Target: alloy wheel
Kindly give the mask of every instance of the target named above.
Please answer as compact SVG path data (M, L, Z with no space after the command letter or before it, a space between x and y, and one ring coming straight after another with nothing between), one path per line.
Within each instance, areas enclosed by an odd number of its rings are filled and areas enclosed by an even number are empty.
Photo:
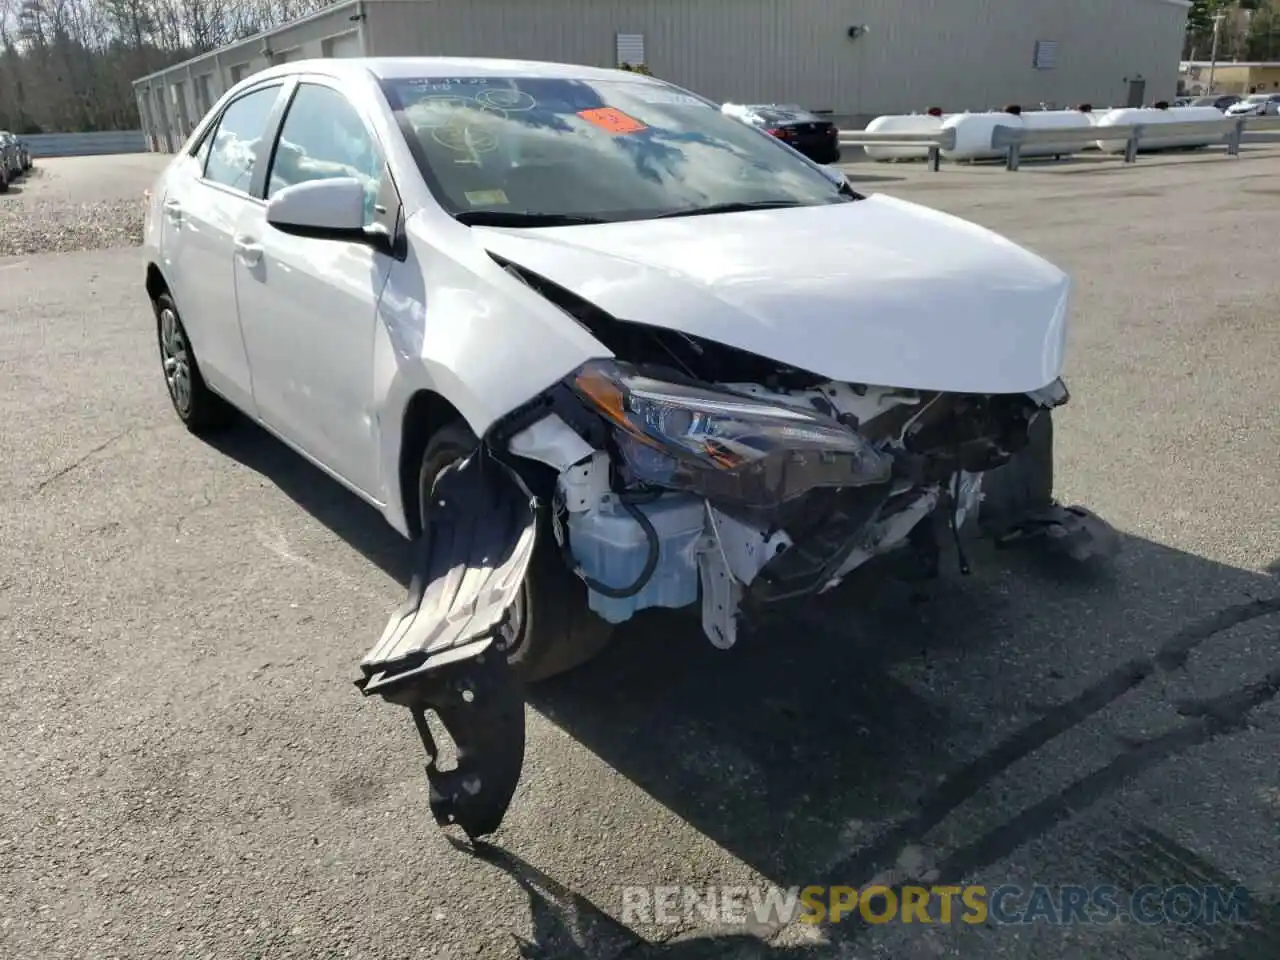
M167 388L178 412L185 417L190 413L192 395L192 384L190 351L181 325L174 310L166 307L160 313L160 349Z

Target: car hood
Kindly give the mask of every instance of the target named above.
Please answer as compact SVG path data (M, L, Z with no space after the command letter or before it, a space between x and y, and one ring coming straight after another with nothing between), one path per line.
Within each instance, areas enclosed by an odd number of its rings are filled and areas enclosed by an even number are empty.
M741 349L838 381L939 391L1009 393L1037 390L1061 373L1069 279L1042 258L983 228L933 210L882 195L851 203L593 225L534 229L472 228L488 251L538 274L621 319L679 331Z

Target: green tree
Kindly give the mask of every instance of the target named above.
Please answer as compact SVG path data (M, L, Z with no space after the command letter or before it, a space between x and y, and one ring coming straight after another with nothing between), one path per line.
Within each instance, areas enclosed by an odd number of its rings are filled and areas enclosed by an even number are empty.
M1192 7L1188 10L1187 21L1187 33L1191 35L1198 35L1212 30L1212 18L1218 5L1217 0L1193 0Z
M1192 6L1188 9L1184 50L1184 56L1193 59L1206 59L1212 45L1213 21L1218 14L1230 15L1242 11L1253 11L1252 21L1263 15L1270 15L1280 0L1192 0ZM1247 44L1243 31L1238 30L1239 21L1234 21L1238 31L1228 33L1233 24L1232 19L1223 24L1223 31L1220 37L1220 55L1228 49L1241 53Z
M1256 61L1272 61L1280 59L1280 13L1274 5L1264 5L1255 12L1251 20L1245 46L1245 59Z

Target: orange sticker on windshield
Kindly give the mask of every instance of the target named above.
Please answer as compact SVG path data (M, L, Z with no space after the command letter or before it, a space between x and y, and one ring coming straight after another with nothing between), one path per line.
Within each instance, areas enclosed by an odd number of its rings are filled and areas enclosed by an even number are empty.
M646 125L617 109L605 107L581 111L576 115L612 134L618 135L635 133L647 129Z

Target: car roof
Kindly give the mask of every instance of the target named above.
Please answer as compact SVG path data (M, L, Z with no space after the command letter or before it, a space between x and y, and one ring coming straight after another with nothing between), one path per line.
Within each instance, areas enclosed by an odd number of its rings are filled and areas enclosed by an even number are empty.
M456 77L537 77L576 80L628 80L633 82L660 85L662 81L629 71L555 62L510 59L455 57L381 57L377 58L317 58L293 61L253 74L254 79L303 73L315 73L339 77L371 74L378 80L417 79L442 79Z

